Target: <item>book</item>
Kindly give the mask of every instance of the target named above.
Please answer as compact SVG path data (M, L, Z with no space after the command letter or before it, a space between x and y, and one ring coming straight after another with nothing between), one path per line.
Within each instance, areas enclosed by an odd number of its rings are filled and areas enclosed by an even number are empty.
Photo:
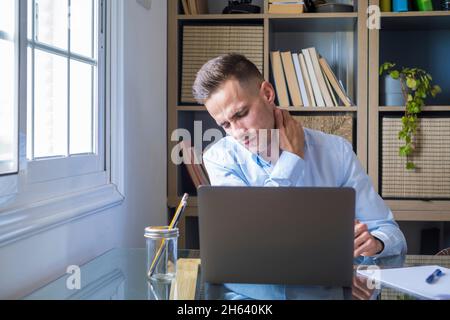
M195 167L197 169L199 177L200 177L200 185L208 186L211 184L210 181L208 174L203 164L203 162Z
M283 68L281 59L281 55L279 51L274 51L270 53L271 57L271 61L272 71L275 83L276 91L278 102L280 107L289 107L290 104L288 95L287 90L284 72L283 73Z
M331 96L329 92L320 66L318 54L315 48L314 47L306 49L309 51L311 59L316 76L320 89L321 92L325 102L325 107L334 106Z
M301 52L298 56L299 57L300 65L304 81L306 86L308 98L311 107L315 107L317 106L315 101L314 94L308 71L305 60L304 56Z
M304 12L304 2L302 1L269 1L269 8L268 13L273 14L300 14Z
M205 168L203 167L202 160L197 157L194 149L188 141L182 141L181 143L183 162L195 187L198 188L203 185L210 185L210 180L207 173Z
M309 100L303 76L301 69L299 55L293 52L292 57L292 58L296 72L297 80L299 87L304 107L309 107L311 106Z
M330 82L328 78L325 74L322 68L321 67L321 71L325 80L327 87L332 99L334 106L338 107L339 105L336 98L335 94L331 86Z
M284 72L286 76L287 82L292 103L294 107L302 107L303 103L297 79L291 52L282 52L281 55Z
M197 8L197 14L207 14L209 13L208 0L196 0Z
M196 15L198 14L197 5L197 1L195 0L188 0L189 2L189 7L191 15Z
M310 56L310 52L306 49L303 49L302 52L304 56L310 79L314 94L314 97L316 101L316 105L319 107L325 107L325 102L322 96L320 88L315 72L312 61Z
M331 85L339 97L340 99L346 107L351 107L352 103L350 99L346 94L339 82L328 63L327 62L324 58L319 58L319 62L325 74L329 80Z
M191 12L189 6L188 0L182 0L182 4L184 13L186 15L191 15Z

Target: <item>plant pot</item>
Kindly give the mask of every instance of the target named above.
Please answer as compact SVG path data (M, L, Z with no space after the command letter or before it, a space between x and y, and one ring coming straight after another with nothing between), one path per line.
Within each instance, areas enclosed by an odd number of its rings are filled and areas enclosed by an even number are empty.
M402 92L402 88L400 80L396 80L392 79L389 75L384 75L380 77L380 106L404 106L407 105Z

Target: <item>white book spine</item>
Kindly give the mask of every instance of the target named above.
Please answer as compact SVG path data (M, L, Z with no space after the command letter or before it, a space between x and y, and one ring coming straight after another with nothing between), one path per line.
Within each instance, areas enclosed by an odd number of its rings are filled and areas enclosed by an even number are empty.
M292 55L295 69L298 82L303 102L303 103L305 107L309 107L311 106L308 99L306 88L301 70L299 58L298 54L294 53Z
M329 92L324 78L321 69L318 59L319 57L317 52L315 48L311 48L307 49L309 51L311 60L314 68L316 77L319 84L319 87L321 91L325 104L326 107L333 106L333 102L331 98L331 96Z
M321 92L317 78L315 74L315 72L311 58L308 50L304 49L302 51L305 58L305 60L309 74L312 86L313 86L314 96L318 107L325 107L325 103L323 98Z
M301 71L302 71L303 79L306 85L307 92L309 101L311 107L317 107L312 86L307 68L304 56L302 53L299 53L298 58L299 56Z

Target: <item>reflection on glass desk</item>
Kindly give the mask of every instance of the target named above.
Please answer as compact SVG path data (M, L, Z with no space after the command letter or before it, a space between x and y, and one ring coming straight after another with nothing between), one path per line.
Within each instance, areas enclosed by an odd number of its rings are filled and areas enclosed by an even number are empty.
M146 249L113 249L80 267L81 288L77 290L69 290L67 284L70 279L71 274L67 274L24 298L34 300L64 300L68 299L85 300L187 300L191 299L200 300L249 300L256 299L279 300L303 299L310 300L326 299L341 300L399 300L407 300L416 298L393 289L383 287L373 288L372 284L365 279L355 275L352 288L333 288L271 285L248 285L234 284L216 285L204 283L201 276L200 256L199 251L185 250L180 250L178 268L177 279L169 283L153 283L148 281L146 277ZM355 260L355 268L373 265L383 268L390 268L425 265L440 265L444 267L450 267L450 256L410 256L402 257L398 256L374 261L369 258Z

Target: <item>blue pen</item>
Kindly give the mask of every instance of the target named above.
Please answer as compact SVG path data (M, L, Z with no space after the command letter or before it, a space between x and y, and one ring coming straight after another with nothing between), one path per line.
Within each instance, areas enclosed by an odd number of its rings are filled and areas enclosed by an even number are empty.
M432 284L438 280L441 277L445 275L440 269L436 269L431 275L427 277L426 281L428 284Z

